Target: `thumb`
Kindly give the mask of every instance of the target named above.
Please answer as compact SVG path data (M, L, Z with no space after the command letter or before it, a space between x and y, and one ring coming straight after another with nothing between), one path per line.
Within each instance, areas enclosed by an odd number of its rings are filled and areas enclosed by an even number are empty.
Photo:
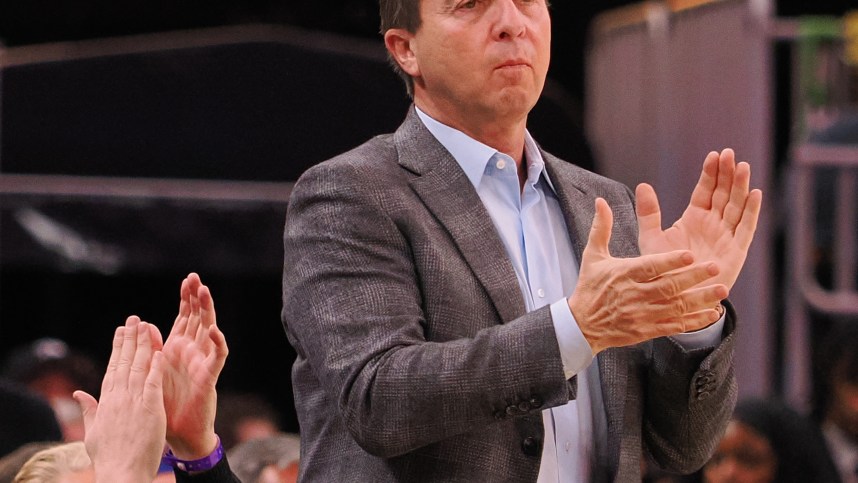
M84 391L78 390L73 393L73 397L78 403L82 411L85 433L89 433L94 421L96 415L98 404L97 400L92 396Z
M651 185L644 183L640 183L636 188L635 199L636 197L636 211L640 232L647 232L653 230L661 231L661 214L658 199L655 191Z
M585 248L585 253L606 257L610 256L608 245L611 237L613 220L613 214L607 202L602 198L597 198L595 202L595 212L587 245Z

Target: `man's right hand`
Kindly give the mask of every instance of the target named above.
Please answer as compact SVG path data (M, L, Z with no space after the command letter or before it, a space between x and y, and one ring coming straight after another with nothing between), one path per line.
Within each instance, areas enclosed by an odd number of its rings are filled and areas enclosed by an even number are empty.
M568 302L572 313L595 355L605 349L631 345L659 337L702 329L721 318L716 306L729 294L724 284L702 284L718 275L719 267L713 262L695 263L692 253L686 249L632 258L615 258L610 255L608 247L612 231L613 215L605 199L597 198L594 218L587 245L583 253L578 283Z

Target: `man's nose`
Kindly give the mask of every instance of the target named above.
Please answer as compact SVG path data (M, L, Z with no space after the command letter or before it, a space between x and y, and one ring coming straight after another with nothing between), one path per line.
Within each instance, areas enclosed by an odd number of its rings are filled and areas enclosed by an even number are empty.
M719 470L724 482L737 482L742 480L737 479L741 473L741 469L736 459L732 457L727 457L720 464Z
M496 0L492 6L495 15L493 27L493 36L497 39L504 40L521 36L526 30L526 17L517 0Z

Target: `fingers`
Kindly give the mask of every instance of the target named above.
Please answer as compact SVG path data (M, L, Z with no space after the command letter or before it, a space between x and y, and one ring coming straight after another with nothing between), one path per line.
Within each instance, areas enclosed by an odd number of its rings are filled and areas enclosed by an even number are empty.
M708 210L712 207L712 198L718 182L719 160L720 156L718 152L713 151L708 154L705 159L699 180L692 193L690 205L701 209Z
M153 351L159 351L163 349L163 340L160 332L158 328L153 324L146 324L150 330L150 338L151 344Z
M584 260L579 273L579 281L569 301L569 306L585 337L595 353L610 347L626 346L659 337L684 332L686 326L695 328L702 324L707 325L717 320L716 305L728 295L728 286L711 280L720 275L720 268L714 261L694 264L691 251L678 250L673 252L625 259L607 257L595 260Z
M142 390L149 374L153 351L151 341L151 325L144 322L139 323L137 333L137 337L133 348L134 352L129 374L128 385L129 389L136 393Z
M603 257L609 257L609 243L612 231L613 215L608 203L603 198L597 198L595 202L595 212L592 225L584 255L585 259L589 255L597 255Z
M691 265L694 261L693 254L687 250L678 250L660 254L647 255L632 259L626 259L631 265L628 270L628 276L633 280L637 282L647 282L669 272Z
M200 310L201 322L204 327L208 327L216 323L216 319L213 298L208 287L204 285L201 285L198 290L197 294L200 306Z
M720 273L719 267L715 263L709 262L698 264L685 268L668 272L661 275L644 283L640 283L638 286L643 296L650 300L670 300L680 295L684 292L714 277ZM725 294L722 298L727 298Z
M662 330L662 336L668 336L700 330L712 324L720 319L721 315L715 308L709 308L700 311L686 314L681 318L658 321L657 324Z
M195 340L201 324L200 315L201 317L200 308L199 290L202 286L202 283L199 277L196 273L190 273L187 278L190 295L190 314L189 314L187 326L184 332L185 334Z
M718 213L723 213L726 206L729 201L732 190L735 167L735 155L732 149L727 148L722 151L719 157L718 166L717 185L712 195L712 209Z
M112 344L112 349L107 368L103 380L101 389L102 393L107 392L113 389L114 380L123 343L124 333L125 328L121 326L116 328Z
M200 313L200 326L201 330L199 330L196 339L198 343L203 343L209 334L206 329L210 328L216 324L216 315L212 296L208 287L204 285L201 285L198 290L198 297Z
M95 419L98 404L95 398L86 392L78 390L74 392L72 396L76 400L80 407L83 415L84 429L86 434L90 433L92 427Z
M163 404L163 388L164 366L163 353L157 352L152 355L151 362L148 373L145 380L145 384L143 388L143 397L146 402L147 406L153 408Z
M210 372L216 380L223 368L229 351L226 342L225 337L216 325L211 325L208 330L208 336L214 346L214 350L207 355L205 362L206 367L208 367Z
M700 287L700 284L718 275L720 271L715 263L708 262L698 264L664 274L647 282L638 284L634 289L639 291L639 297L647 306L641 309L649 312L648 316L650 320L677 320L681 323L693 325L697 318L702 321L715 322L706 318L713 313L696 313L713 308L722 300L727 298L729 291L724 284L716 284ZM686 315L698 314L687 321ZM669 335L674 332L658 333L658 335ZM718 312L713 309L714 315Z
M130 373L135 354L140 320L137 316L131 316L126 319L125 329L123 332L122 345L118 360L114 374L113 387L119 389L123 389L127 388Z
M180 298L179 311L172 328L168 337L177 334L183 334L186 330L191 308L190 301L190 285L187 277L181 282L180 293Z
M720 316L715 308L723 299L727 298L729 291L723 284L714 284L714 285L696 288L684 291L671 298L665 298L661 302L654 304L653 314L653 320L675 319L686 326L694 326L695 317L699 318L698 322L703 321L707 325L717 320L717 318L709 320L710 316ZM684 327L679 332L663 331L658 335L672 335L676 333L684 332L691 329ZM690 315L692 319L687 319Z
M727 222L731 229L735 230L741 219L748 197L751 173L750 166L747 162L742 162L737 165L735 169L729 201L724 208L723 219Z
M636 188L635 196L636 198L636 211L640 234L641 233L649 232L654 230L660 232L662 228L660 208L656 193L652 186L646 183L641 183Z
M740 247L745 250L749 248L755 232L761 210L762 200L762 191L758 189L754 189L749 195L739 223L735 231L736 240Z

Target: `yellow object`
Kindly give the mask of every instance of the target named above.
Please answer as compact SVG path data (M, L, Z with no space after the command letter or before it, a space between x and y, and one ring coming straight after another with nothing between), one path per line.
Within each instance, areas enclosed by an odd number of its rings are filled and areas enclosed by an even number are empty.
M858 66L858 10L847 12L843 20L844 44L846 61L849 65Z

